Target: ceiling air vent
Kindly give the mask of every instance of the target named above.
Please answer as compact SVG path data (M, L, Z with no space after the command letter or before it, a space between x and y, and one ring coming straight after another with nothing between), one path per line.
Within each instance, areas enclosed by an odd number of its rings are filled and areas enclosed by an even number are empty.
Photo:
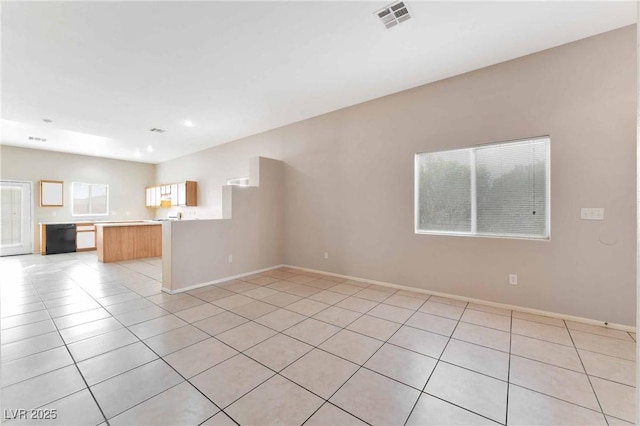
M411 18L409 11L405 2L401 1L392 4L377 12L377 16L379 17L383 24L387 29L391 28Z
M32 141L42 142L46 142L48 140L45 138L29 136L28 139Z
M149 130L152 132L159 133L163 133L167 131L162 129L157 128L153 128Z

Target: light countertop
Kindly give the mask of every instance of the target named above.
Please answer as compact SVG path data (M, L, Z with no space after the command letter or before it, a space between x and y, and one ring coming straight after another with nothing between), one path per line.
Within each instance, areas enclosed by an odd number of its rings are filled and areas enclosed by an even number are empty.
M141 226L149 226L160 225L163 223L159 221L154 221L148 220L150 221L140 222L129 222L107 223L96 223L95 226L98 227L104 227L102 228L111 227L118 227Z
M39 221L38 223L42 225L67 224L106 224L111 223L115 224L124 223L133 223L150 222L154 222L149 219L134 219L126 220L122 219L118 220L86 220L61 220L59 221L55 220Z

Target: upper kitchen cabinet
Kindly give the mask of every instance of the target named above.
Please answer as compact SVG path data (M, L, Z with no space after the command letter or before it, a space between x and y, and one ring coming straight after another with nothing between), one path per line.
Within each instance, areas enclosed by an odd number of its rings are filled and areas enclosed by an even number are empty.
M178 183L158 185L146 188L146 206L155 208L159 207L188 206L197 206L197 181L186 181Z

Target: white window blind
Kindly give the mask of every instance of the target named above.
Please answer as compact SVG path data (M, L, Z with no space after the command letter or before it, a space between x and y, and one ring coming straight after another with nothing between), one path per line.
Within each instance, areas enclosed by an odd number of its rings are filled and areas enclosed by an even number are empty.
M416 233L454 234L547 239L549 235L549 137L544 137L520 141L480 146L466 149L416 154Z
M434 231L461 232L471 232L471 188L470 184L471 164L471 153L467 150L458 150L425 154L421 154L418 161L419 175L419 229Z
M102 184L92 184L73 182L72 185L72 194L73 198L72 207L72 215L77 216L81 216L85 215L89 216L94 215L108 215L108 185Z

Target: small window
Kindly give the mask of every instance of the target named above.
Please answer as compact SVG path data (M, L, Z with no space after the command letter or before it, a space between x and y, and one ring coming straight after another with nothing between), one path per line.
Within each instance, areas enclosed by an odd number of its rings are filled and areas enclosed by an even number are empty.
M246 187L244 186L249 186L249 177L240 177L242 178L237 178L227 179L227 185L241 186Z
M72 185L72 215L77 216L89 216L108 215L109 208L108 203L109 190L108 185L102 184L92 184L73 182Z
M548 239L550 234L550 170L549 151L550 141L548 137L531 139L455 150L417 154L415 159L416 219L416 233L544 239Z

